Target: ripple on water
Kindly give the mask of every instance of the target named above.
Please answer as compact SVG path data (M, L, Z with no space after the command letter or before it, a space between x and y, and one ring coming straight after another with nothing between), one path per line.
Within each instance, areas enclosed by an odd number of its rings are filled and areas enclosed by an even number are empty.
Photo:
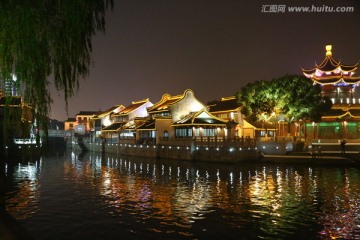
M319 167L315 169L303 166L228 165L134 158L105 158L89 155L80 161L75 158L60 158L43 159L41 164L27 164L13 167L11 176L12 186L5 194L5 204L9 212L23 223L37 239L120 239L146 239L150 236L155 239L287 239L300 236L304 239L318 239L336 236L346 238L350 236L356 239L359 235L359 225L360 174L358 169Z

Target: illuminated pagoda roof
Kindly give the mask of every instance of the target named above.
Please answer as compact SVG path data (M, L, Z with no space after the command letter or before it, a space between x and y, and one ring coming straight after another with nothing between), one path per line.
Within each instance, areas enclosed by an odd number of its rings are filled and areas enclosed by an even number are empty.
M173 123L172 126L194 126L192 125L201 126L226 126L227 121L216 117L214 116L205 109L203 109L197 112L192 112L183 117L179 120Z
M321 117L324 119L360 119L360 109L352 108L347 109L341 108L334 108L330 110L329 110L326 115L326 116Z
M335 60L332 55L332 45L326 45L325 49L326 49L325 59L319 65L315 64L317 66L311 69L305 70L307 69L302 69L305 76L313 81L318 84L325 85L330 84L335 85L339 85L343 84L347 85L352 84L358 84L360 81L360 77L353 77L358 67L358 62L354 65L347 65L343 64L339 61Z

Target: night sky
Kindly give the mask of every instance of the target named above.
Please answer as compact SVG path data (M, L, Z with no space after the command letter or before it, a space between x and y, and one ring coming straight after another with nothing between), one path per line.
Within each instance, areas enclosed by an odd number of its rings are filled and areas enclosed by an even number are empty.
M325 56L325 44L333 44L333 57L345 64L354 64L360 61L360 0L325 1L223 0L114 0L114 9L107 12L105 34L99 33L93 38L93 64L90 68L90 74L88 78L81 81L79 91L69 102L69 112L67 116L62 94L52 93L53 100L51 118L63 121L82 111L103 111L117 104L129 105L133 101L149 98L152 103L158 102L165 93L176 95L182 94L187 89L192 89L196 97L205 104L209 101L233 95L248 83L260 80L268 80L288 74L301 74L301 68L311 68L321 63ZM329 12L303 13L289 13L288 6L311 7L313 5L319 7L354 7L354 12L340 13ZM285 4L285 12L274 13L268 10Z

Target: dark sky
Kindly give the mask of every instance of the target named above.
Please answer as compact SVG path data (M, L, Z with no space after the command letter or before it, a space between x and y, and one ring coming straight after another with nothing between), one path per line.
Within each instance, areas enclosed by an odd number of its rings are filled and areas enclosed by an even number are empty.
M165 92L174 95L182 94L186 89L192 89L198 99L204 103L232 95L248 83L260 80L268 80L288 74L301 74L301 68L312 68L316 63L320 64L325 55L325 44L329 43L333 45L333 56L345 64L354 64L360 61L360 1L356 0L295 1L253 0L115 0L114 11L108 11L106 19L106 34L98 33L93 40L93 64L88 78L81 81L79 92L69 100L69 115L66 114L63 95L54 92L51 118L62 121L74 116L81 111L103 111L117 104L129 105L133 101L149 98L152 103L157 103ZM290 13L288 7L322 7L324 12L301 13ZM325 7L353 7L355 11L343 13L325 12ZM285 12L271 13L269 8L285 4Z

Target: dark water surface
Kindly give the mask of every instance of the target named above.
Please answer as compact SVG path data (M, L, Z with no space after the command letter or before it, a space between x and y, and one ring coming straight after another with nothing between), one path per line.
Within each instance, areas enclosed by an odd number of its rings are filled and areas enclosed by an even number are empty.
M5 168L4 195L0 195L7 211L29 230L34 239L222 239L329 239L333 238L350 239L360 239L360 169L352 167L297 165L232 164L199 163L173 160L160 160L109 155L102 156L89 153L81 157L72 153L62 156L44 157L31 161L24 161L18 164L7 164Z

